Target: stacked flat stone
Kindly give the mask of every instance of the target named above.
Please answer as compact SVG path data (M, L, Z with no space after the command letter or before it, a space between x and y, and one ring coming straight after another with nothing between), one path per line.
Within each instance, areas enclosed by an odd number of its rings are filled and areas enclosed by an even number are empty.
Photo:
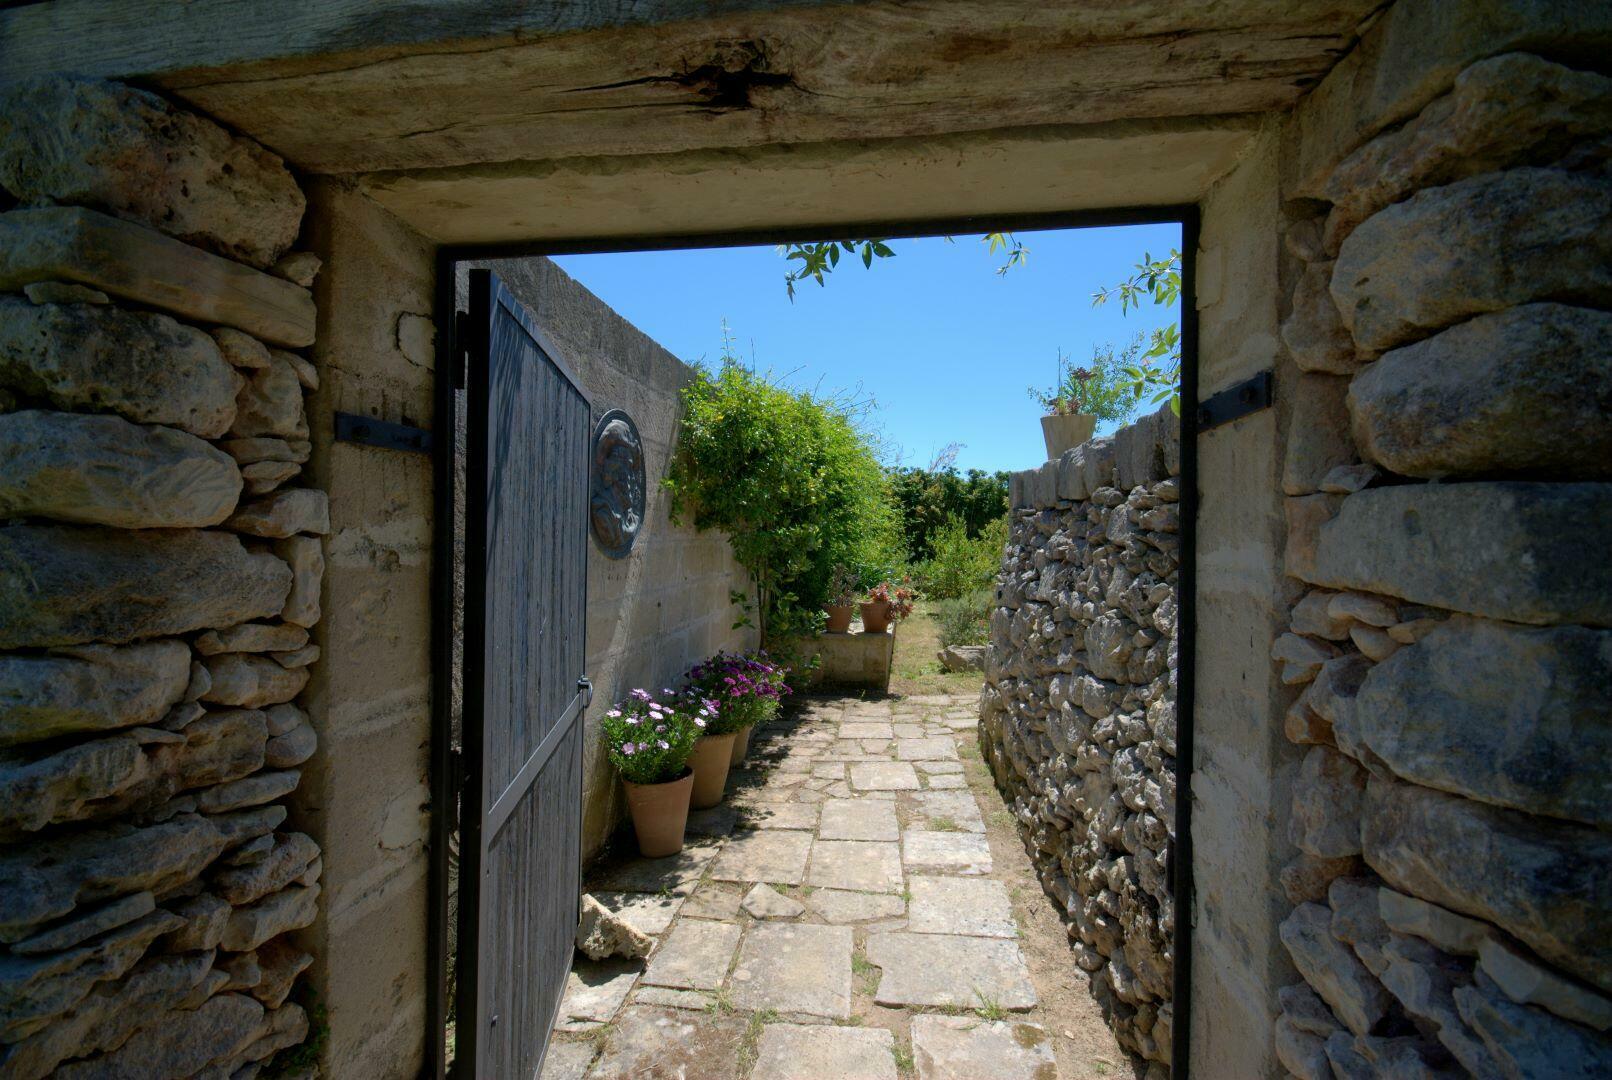
M1045 889L1065 912L1076 961L1086 973L1123 1045L1153 1062L1149 1076L1163 1076L1171 1058L1173 899L1168 881L1167 852L1174 833L1177 578L1179 561L1179 424L1168 406L1107 438L1095 439L1011 480L1012 520L998 583L981 711L981 745L1025 835Z
M310 1019L288 995L311 959L289 936L315 919L321 865L317 843L287 826L286 803L318 741L298 698L310 679L328 513L324 493L298 484L311 450L303 400L319 373L293 349L313 342L310 255L283 257L299 231L304 196L282 163L261 148L146 92L92 80L53 78L13 84L0 93L0 183L20 204L0 217L0 667L0 1077L197 1076L250 1080L275 1053L305 1041Z
M1289 528L1285 570L1305 587L1272 654L1298 694L1286 719L1286 736L1303 751L1294 784L1290 839L1298 852L1280 879L1293 910L1280 931L1301 980L1283 989L1275 1035L1278 1057L1297 1077L1612 1075L1612 658L1612 563L1605 557L1612 488L1612 186L1603 163L1612 121L1612 80L1523 53L1475 62L1418 115L1354 151L1328 181L1329 213L1293 225L1287 248L1302 264L1283 337L1301 374L1284 473Z

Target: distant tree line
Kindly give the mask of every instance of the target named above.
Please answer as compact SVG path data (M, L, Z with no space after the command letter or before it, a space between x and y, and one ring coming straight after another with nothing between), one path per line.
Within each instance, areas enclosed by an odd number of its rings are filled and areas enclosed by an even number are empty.
M960 524L969 539L978 539L1008 512L1008 471L988 472L974 468L960 473L948 459L956 453L942 453L930 467L898 467L887 470L892 495L900 520L900 532L906 546L907 560L913 564L921 563L935 556L935 541L941 530L950 523Z

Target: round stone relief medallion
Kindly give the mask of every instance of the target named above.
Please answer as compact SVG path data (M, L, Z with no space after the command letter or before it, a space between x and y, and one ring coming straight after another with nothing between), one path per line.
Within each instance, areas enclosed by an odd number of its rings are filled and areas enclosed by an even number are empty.
M590 477L590 517L593 536L608 557L617 559L627 557L642 527L645 510L645 463L641 440L635 424L626 412L615 408L602 416L593 432Z

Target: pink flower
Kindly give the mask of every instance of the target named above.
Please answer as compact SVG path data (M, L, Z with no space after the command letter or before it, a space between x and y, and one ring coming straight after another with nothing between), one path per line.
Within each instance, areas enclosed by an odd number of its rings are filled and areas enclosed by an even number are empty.
M670 748L668 742L664 740L657 740L657 743L660 749L666 750Z
M667 727L663 724L658 724L655 729L657 733L664 733Z
M636 749L635 745L631 742L627 742L623 744L622 749L623 754L627 756L631 756L635 753Z
M622 716L621 710L617 708L613 708L607 711L606 716L613 718L618 718Z
M706 720L696 718L694 722L696 726L702 729L706 727Z

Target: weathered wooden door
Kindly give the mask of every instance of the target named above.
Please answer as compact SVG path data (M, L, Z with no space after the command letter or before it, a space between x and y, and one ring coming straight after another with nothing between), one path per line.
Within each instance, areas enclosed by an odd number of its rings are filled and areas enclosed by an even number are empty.
M589 404L582 388L525 309L490 271L470 272L464 646L464 787L455 1075L463 1077L527 1080L539 1070L568 972L577 914L580 866L582 716L590 692L584 676Z

